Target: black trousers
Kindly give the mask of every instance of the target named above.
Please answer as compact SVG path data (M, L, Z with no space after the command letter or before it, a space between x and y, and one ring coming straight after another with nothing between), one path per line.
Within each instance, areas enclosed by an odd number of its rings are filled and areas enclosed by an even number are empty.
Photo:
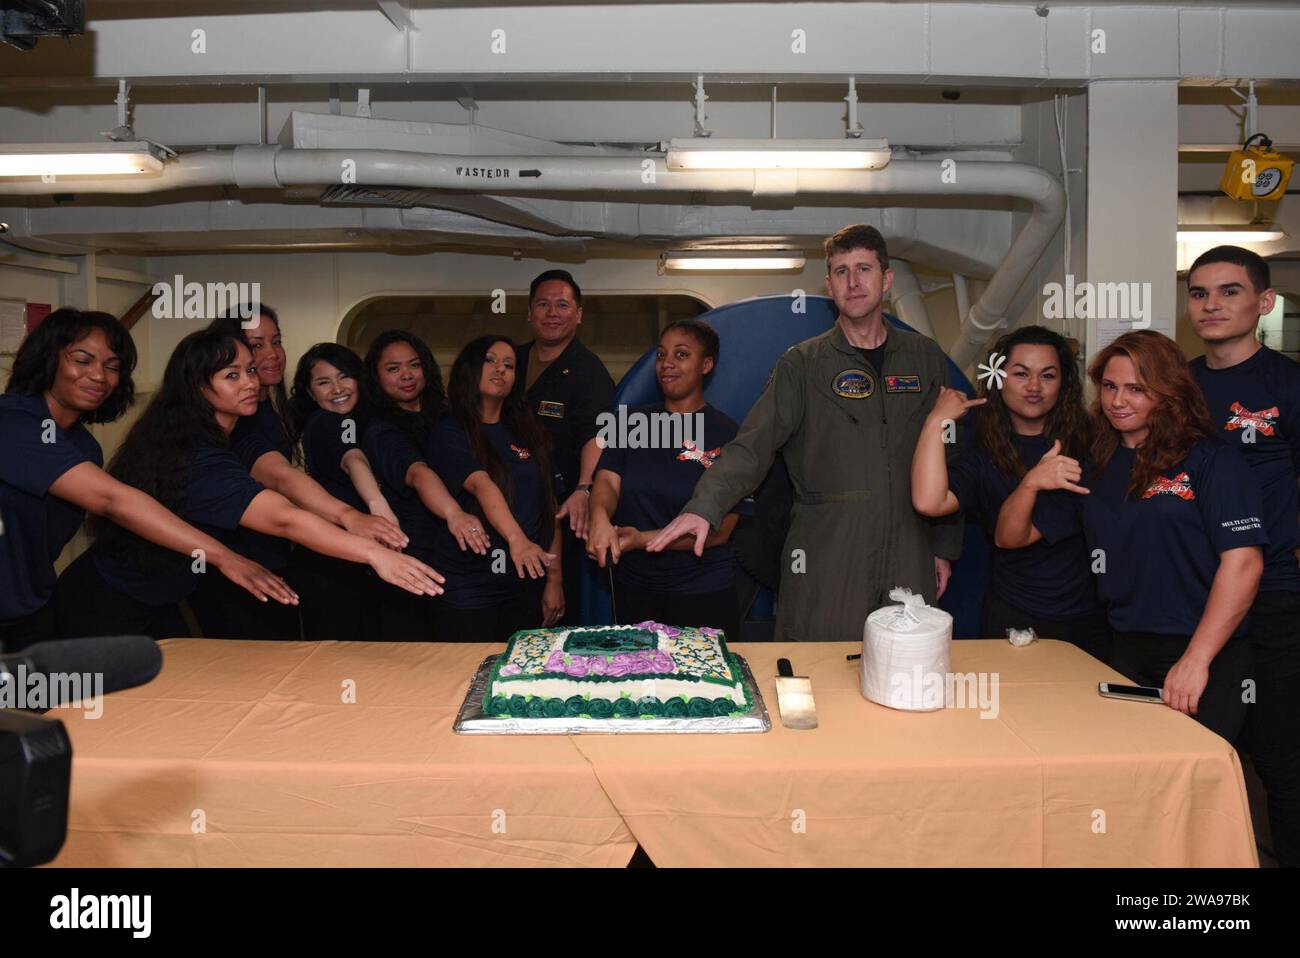
M1240 638L1228 642L1211 663L1207 685L1199 700L1196 720L1235 745L1245 726L1248 709L1243 683L1252 676L1252 652L1249 640ZM1115 633L1110 665L1137 684L1152 687L1162 687L1167 673L1187 649L1191 637L1140 633Z
M173 637L189 637L191 632L177 604L152 605L144 603L118 590L105 581L96 568L89 553L83 553L59 577L53 601L59 638L76 638L127 635L148 635L156 640Z
M222 639L277 640L300 640L301 626L298 606L285 605L273 600L262 602L232 583L216 570L208 569L189 601L204 638ZM300 591L289 568L280 573L296 591Z
M614 587L617 620L619 624L632 624L649 620L668 625L717 628L723 630L726 639L739 638L739 609L735 585L713 592L688 594L650 591L632 588L619 583L616 578Z
M376 578L376 590L375 599L377 606L376 624L371 626L367 633L371 639L387 642L427 642L435 639L434 628L435 611L438 598L425 595L418 596Z
M34 612L22 617L0 621L0 653L10 653L19 651L33 644L58 638L56 616L52 599Z
M1032 628L1039 637L1069 642L1100 661L1107 662L1111 651L1111 630L1103 608L1081 616L1056 618L1044 617L1025 612L997 596L990 589L986 594L981 613L981 633L984 638L1006 638L1008 628L1024 629Z
M288 578L299 595L303 637L309 641L363 641L379 638L378 622L380 585L387 585L366 565L323 555L302 547L296 547L291 560Z
M434 633L437 641L450 642L505 643L516 631L540 628L543 620L542 599L544 580L528 580L520 583L516 591L500 604L491 607L474 609L459 609L448 606L441 597L435 602Z
M1253 603L1248 622L1248 635L1255 657L1256 700L1248 713L1245 743L1266 790L1270 828L1275 856L1282 867L1300 867L1300 592L1261 592Z

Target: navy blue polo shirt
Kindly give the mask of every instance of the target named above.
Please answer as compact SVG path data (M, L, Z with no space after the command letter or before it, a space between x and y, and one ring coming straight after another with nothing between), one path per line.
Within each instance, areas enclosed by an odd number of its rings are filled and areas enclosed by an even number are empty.
M303 431L302 443L307 473L334 497L364 513L369 511L341 464L344 456L350 451L360 451L361 431L358 419L352 414L341 414L317 408L309 415Z
M432 566L446 577L446 594L440 599L453 608L472 609L490 607L508 598L525 583L519 579L502 535L485 522L485 529L492 541L487 555L481 556L470 550L462 550L445 523L438 521ZM542 542L544 495L543 477L537 459L504 423L483 423L484 433L492 449L506 466L512 488L511 513L529 540L549 550L550 542ZM487 469L474 455L464 426L452 417L446 417L433 429L428 459L462 509L471 514L482 514L473 495L463 485L472 473ZM500 556L493 557L498 549L505 551L504 568ZM494 562L503 571L493 571Z
M425 507L416 490L406 484L406 475L412 465L418 462L427 464L426 451L420 447L408 432L386 418L376 417L369 420L362 435L362 450L366 455L383 494L409 541L405 552L429 564L433 564L433 543L440 520ZM400 412L396 415L417 420L423 419L418 413Z
M233 549L240 521L253 500L263 489L232 450L211 445L201 440L189 455L185 506L177 514L187 522ZM139 568L128 555L96 545L91 550L95 566L102 578L115 589L145 604L159 606L177 602L191 595L201 582L200 576L194 573L192 556L168 552L162 562L147 569ZM203 575L221 575L209 565Z
M49 487L65 473L86 461L102 468L102 448L80 421L66 431L56 426L43 396L0 395L0 524L0 621L20 618L36 612L48 602L57 580L54 564L83 521L85 511L48 493Z
M674 435L665 405L659 404L629 408L627 435L603 450L596 470L608 470L620 476L620 496L612 522L644 531L664 528L676 517L691 498L698 480L725 452L724 447L737 435L738 425L708 403L700 411L701 419L677 419L679 433ZM621 585L647 591L695 594L726 590L734 581L737 554L733 542L707 548L700 558L693 551L667 550L653 555L642 550L625 553L615 567L615 577ZM632 425L638 421L650 424L645 433L647 440L653 434L656 440L653 449L640 444ZM652 425L657 422L670 424L668 430ZM702 421L702 436L696 433Z
M1223 550L1268 544L1259 489L1243 456L1233 446L1216 439L1199 440L1185 458L1133 499L1125 497L1136 453L1120 445L1099 480L1085 477L1092 494L1083 497L1084 532L1090 550L1104 550L1105 572L1097 575L1098 591L1115 631L1143 632L1190 637L1195 632L1204 611ZM1233 635L1244 634L1244 622Z
M1037 494L1033 520L1043 539L1023 549L992 548L991 588L996 596L1019 610L1045 618L1067 618L1085 614L1097 609L1096 589L1089 570L1088 552L1082 528L1081 495L1064 490L1051 490ZM1000 508L1020 482L999 471L984 449L972 448L963 453L950 469L949 486L964 513L980 522L992 540ZM1033 468L1051 446L1042 436L1015 435L1012 442L1021 461L1028 468Z
M269 398L260 401L255 414L239 419L230 437L230 448L249 472L262 456L271 451L279 452L290 463L293 459L293 446L288 437L283 423ZM291 540L267 535L246 529L239 529L230 545L239 553L275 572L281 572L287 567L292 549Z
M561 484L555 494L561 502L572 493L579 479L581 451L584 445L598 434L598 415L609 409L613 400L614 383L603 363L596 354L575 338L547 367L525 393L526 403L551 436L551 462L553 471L561 477ZM518 354L516 389L523 390L535 343L530 341L521 347Z
M1250 359L1226 369L1209 369L1203 356L1191 361L1188 367L1204 393L1212 419L1223 431L1224 438L1241 450L1258 483L1263 497L1263 516L1269 540L1260 591L1300 592L1300 567L1293 551L1300 546L1300 496L1296 480L1300 473L1300 364L1266 347L1261 347Z

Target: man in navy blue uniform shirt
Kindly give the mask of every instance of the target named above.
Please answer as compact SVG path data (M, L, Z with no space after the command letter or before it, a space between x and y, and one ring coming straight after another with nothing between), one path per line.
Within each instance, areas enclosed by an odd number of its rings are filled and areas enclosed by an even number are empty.
M1253 251L1222 245L1199 256L1188 273L1188 317L1205 346L1206 354L1190 362L1190 370L1206 397L1212 418L1244 454L1263 492L1264 518L1269 539L1260 591L1249 613L1248 628L1255 655L1256 700L1250 709L1245 741L1268 793L1269 816L1275 855L1283 866L1300 867L1300 554L1300 365L1258 342L1256 332L1260 316L1272 312L1275 302L1267 263Z
M555 474L554 489L561 519L568 523L563 549L566 623L579 622L581 593L578 584L580 574L591 574L591 565L578 541L587 539L591 485L601 451L595 440L599 430L597 416L611 407L615 385L601 359L576 338L582 319L582 292L573 276L565 270L547 270L532 280L529 296L529 320L535 339L519 349L516 389L521 390L538 421L547 428L552 440L551 461Z

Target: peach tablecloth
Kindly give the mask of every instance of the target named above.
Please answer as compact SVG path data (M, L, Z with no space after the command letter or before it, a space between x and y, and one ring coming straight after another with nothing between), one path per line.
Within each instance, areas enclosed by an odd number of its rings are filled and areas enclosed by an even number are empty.
M737 645L757 676L775 726L770 734L706 735L458 736L450 728L475 666L499 645L247 642L168 640L163 674L148 686L110 696L98 721L61 709L75 748L69 837L56 865L624 865L638 841L658 865L1258 865L1240 767L1227 743L1166 707L1100 699L1095 683L1117 675L1072 647L1048 640L1017 650L1004 641L954 642L952 669L998 677L997 717L983 718L978 708L904 714L865 701L845 644ZM782 654L812 678L821 726L812 732L781 728L772 675Z

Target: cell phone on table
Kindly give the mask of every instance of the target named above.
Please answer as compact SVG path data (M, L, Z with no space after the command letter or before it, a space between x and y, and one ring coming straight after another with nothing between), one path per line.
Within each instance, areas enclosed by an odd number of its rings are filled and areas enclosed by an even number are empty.
M1131 701L1162 703L1162 690L1158 688L1142 686L1124 685L1115 683L1101 682L1099 686L1100 696Z

